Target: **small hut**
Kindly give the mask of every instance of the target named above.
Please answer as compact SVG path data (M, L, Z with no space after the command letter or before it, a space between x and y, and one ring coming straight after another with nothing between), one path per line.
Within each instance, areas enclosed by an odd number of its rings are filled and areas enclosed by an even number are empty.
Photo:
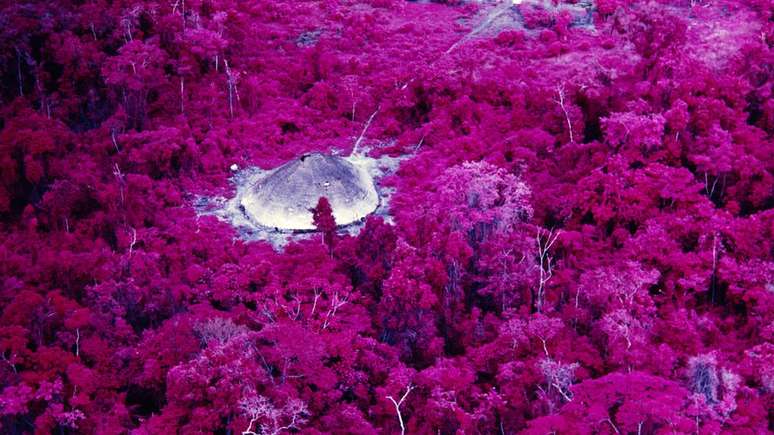
M240 204L248 218L263 227L271 228L281 231L302 231L315 230L310 209L315 207L320 197L326 197L331 205L334 217L338 225L346 225L359 221L377 209L380 200L372 178L365 170L340 157L319 153L313 153L304 155L277 168L256 182L242 198Z

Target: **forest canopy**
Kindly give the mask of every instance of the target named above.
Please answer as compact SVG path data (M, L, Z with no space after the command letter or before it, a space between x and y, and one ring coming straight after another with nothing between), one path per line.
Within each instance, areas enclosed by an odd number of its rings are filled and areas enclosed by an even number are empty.
M774 10L770 0L599 0L447 1L30 0L2 3L0 16L0 432L12 434L193 433L599 434L764 433L774 430ZM355 233L337 225L334 198L315 197L308 218L318 231L279 250L266 241L247 240L227 222L196 210L197 197L234 197L233 168L275 168L309 153L347 156L356 149L373 157L401 158L398 170L378 180L378 189L391 194L387 216L369 216Z

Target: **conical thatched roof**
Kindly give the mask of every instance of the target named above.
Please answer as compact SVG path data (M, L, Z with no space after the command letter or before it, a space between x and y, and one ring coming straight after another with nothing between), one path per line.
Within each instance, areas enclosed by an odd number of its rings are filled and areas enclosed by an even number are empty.
M371 176L365 171L343 158L319 153L312 153L291 161L276 169L257 182L241 200L241 204L249 218L259 225L280 230L314 230L311 209L315 207L320 197L327 197L332 207L334 216L338 225L346 225L359 220L371 213L378 207L379 198Z

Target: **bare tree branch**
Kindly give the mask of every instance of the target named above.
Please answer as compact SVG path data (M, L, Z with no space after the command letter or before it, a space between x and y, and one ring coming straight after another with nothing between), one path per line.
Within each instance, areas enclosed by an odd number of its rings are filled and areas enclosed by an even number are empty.
M410 383L406 388L405 392L398 402L391 396L386 396L393 404L396 410L397 415L401 429L401 435L405 435L405 426L402 414L400 408L403 403L406 399L409 394L415 387Z

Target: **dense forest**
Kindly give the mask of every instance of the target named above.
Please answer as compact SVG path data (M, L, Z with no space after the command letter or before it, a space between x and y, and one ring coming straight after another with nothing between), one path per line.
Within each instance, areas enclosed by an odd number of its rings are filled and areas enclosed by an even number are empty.
M0 2L0 432L10 434L516 434L764 434L774 429L774 5L768 0L551 1L257 0L27 0ZM355 233L336 226L326 199L310 212L319 231L278 248L265 241L245 239L230 223L197 211L196 198L234 196L234 168L274 168L307 152L349 154L358 143L372 157L401 158L397 170L377 180L379 189L392 191L388 216L370 216Z

